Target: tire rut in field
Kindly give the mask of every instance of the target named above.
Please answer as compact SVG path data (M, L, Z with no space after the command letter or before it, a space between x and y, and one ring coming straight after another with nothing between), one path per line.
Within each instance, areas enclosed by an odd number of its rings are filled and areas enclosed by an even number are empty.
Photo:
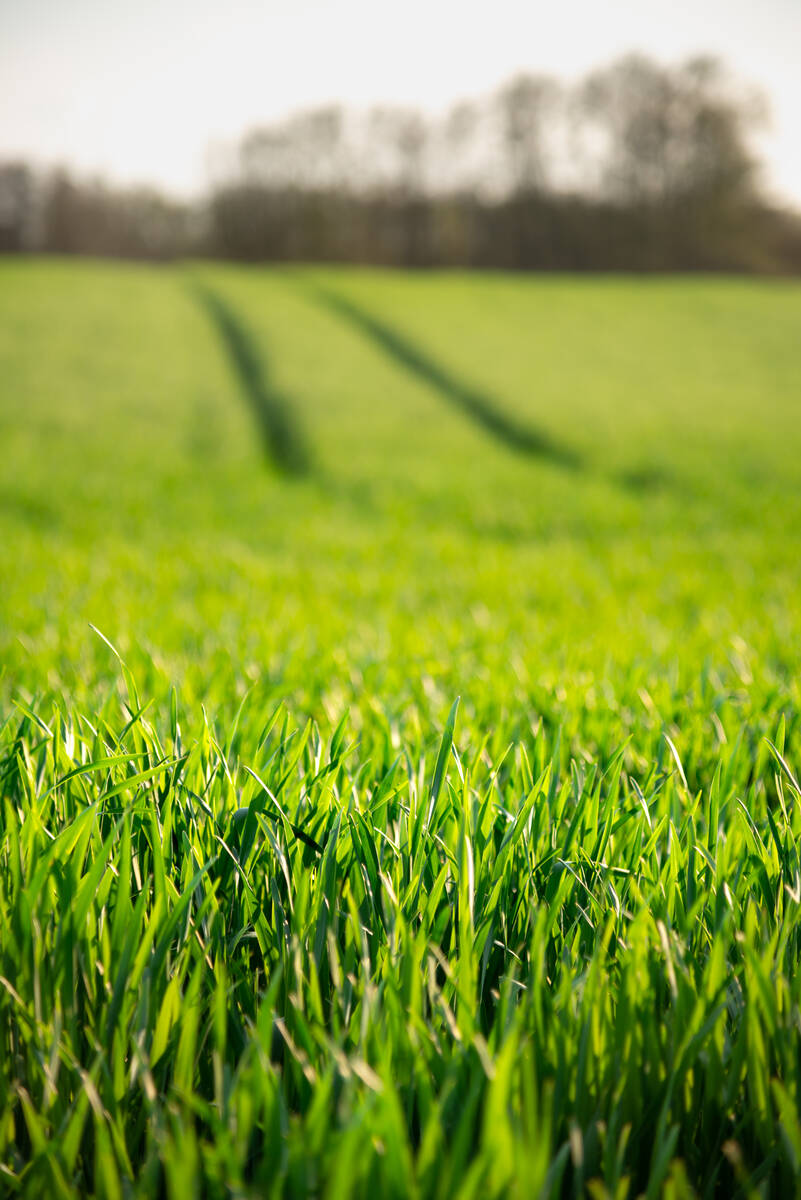
M288 474L301 475L308 471L311 461L308 445L291 400L272 385L264 357L251 333L231 305L217 292L206 284L193 282L192 293L216 329L231 367L258 423L267 457L278 468Z
M497 440L519 453L549 461L566 468L579 469L583 467L582 459L574 450L551 437L545 432L505 412L494 397L456 377L446 368L434 360L408 337L339 293L327 288L316 287L313 294L316 300L356 328L396 363L431 387L445 400L458 408Z

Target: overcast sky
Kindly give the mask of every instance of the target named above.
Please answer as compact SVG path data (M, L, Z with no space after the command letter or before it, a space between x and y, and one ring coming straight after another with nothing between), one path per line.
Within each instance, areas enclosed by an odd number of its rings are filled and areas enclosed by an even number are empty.
M759 142L772 191L801 207L801 0L476 0L193 0L0 0L0 157L23 155L44 163L61 162L123 182L154 182L180 195L199 190L205 183L208 145L232 139L250 125L307 105L335 100L360 107L378 101L411 103L438 112L454 99L485 93L517 70L547 71L567 80L633 49L672 63L697 51L719 54L740 77L763 88L772 108L772 129Z

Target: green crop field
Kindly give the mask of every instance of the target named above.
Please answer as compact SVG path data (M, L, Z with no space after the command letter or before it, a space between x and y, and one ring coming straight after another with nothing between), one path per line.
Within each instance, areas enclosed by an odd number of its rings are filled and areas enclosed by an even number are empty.
M609 1197L798 1196L801 1142L801 284L730 279L594 279L5 261L0 275L0 1193L33 1196Z

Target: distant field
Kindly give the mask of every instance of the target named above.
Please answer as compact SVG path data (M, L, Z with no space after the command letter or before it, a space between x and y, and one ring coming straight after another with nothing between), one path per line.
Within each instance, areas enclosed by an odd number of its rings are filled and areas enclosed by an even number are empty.
M0 1187L32 1194L156 1195L583 1195L794 1195L801 1170L801 791L801 284L727 279L599 279L25 262L0 262Z

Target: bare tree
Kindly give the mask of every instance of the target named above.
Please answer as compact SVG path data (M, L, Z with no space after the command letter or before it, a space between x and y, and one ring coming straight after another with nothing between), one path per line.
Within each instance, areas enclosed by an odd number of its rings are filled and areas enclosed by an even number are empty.
M19 162L0 163L0 252L8 253L21 252L34 246L36 236L37 204L36 185L33 172L26 164Z
M522 195L543 191L548 183L547 129L559 96L559 89L556 83L547 77L523 74L513 79L497 94L496 101L499 113L503 150L510 189L513 194Z
M668 203L681 196L703 192L708 195L734 190L741 196L751 189L754 177L754 163L747 146L747 134L755 116L753 101L735 90L718 61L710 58L695 59L672 71L642 56L631 54L607 69L591 74L579 91L579 105L584 125L601 158L600 182L603 192L613 200L631 204Z

